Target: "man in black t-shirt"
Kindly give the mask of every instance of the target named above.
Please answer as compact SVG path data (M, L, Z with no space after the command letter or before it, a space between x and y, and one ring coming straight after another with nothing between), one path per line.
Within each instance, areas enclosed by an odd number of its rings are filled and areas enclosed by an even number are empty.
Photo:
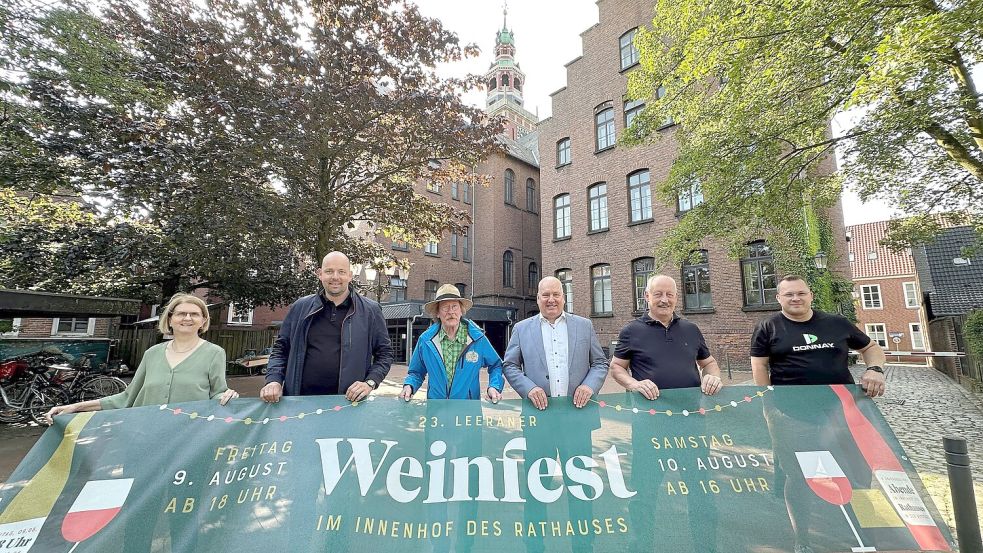
M844 317L812 310L813 294L805 280L796 275L788 275L778 284L777 297L783 311L760 322L755 329L751 346L751 364L755 385L836 384L854 384L848 365L848 352L852 349L860 353L867 367L861 379L861 386L871 398L884 394L885 382L882 365L887 361L883 349Z

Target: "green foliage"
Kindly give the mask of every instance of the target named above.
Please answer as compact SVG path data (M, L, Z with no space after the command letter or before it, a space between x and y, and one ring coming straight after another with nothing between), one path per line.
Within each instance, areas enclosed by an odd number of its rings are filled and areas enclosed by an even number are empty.
M347 251L355 261L391 257L390 250L374 242L380 232L417 244L468 224L468 213L428 201L412 189L417 180L477 182L467 169L491 149L496 128L481 124L481 111L465 106L460 98L477 80L438 78L433 66L477 53L416 9L393 0L344 0L340 2L218 0L204 4L190 0L109 0L96 11L74 0L52 7L27 0L15 0L0 15L12 23L0 41L6 72L0 72L0 84L11 92L0 97L6 118L0 118L0 186L25 194L38 205L5 198L10 219L0 230L0 284L49 290L165 297L179 289L208 288L226 300L247 304L288 302L314 284L308 268L331 249ZM54 192L74 197L81 204L67 209L44 198ZM369 235L346 232L352 221L368 226Z
M886 4L878 1L816 0L770 2L658 0L651 29L639 32L640 67L629 74L629 96L646 99L647 106L621 139L628 145L674 139L680 153L658 194L670 203L697 178L706 202L687 213L659 247L660 257L676 257L707 236L727 240L736 251L748 239L763 237L779 244L782 231L796 225L805 207L820 212L835 205L845 178L865 198L885 198L910 215L959 210L980 229L983 225L983 119L980 95L968 68L983 55L983 0ZM836 114L849 112L855 124L847 132L833 136L829 123ZM902 247L927 234L892 233L891 240ZM833 149L840 149L845 160L841 176L832 172ZM666 130L658 130L669 116L679 124ZM661 85L666 94L656 98Z
M977 360L983 360L983 310L972 310L967 316L963 328L963 334L969 353Z

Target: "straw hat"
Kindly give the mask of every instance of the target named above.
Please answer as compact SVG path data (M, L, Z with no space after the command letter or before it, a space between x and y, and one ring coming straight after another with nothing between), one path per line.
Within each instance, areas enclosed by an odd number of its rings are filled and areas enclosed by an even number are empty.
M444 284L437 290L435 299L429 302L424 305L424 311L434 317L437 317L437 310L440 302L452 300L461 302L462 307L462 311L466 312L471 308L473 304L472 300L462 297L458 288L452 284Z

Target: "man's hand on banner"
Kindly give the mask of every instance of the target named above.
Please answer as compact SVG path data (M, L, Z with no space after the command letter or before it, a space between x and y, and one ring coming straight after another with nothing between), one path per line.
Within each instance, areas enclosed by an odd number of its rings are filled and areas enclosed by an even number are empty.
M270 382L263 387L260 392L260 397L264 402L271 403L279 402L282 395L282 385L278 382Z
M541 410L545 410L548 405L548 401L546 392L540 387L536 387L528 393L528 397L532 402L535 407Z
M501 398L501 393L496 389L490 386L486 389L486 394L488 398L492 403L497 404Z
M866 370L862 376L861 381L861 387L866 393L868 397L878 397L883 395L886 389L885 376L883 373L872 370Z
M408 403L412 397L413 393L413 388L409 385L405 385L402 390L399 396L402 399Z
M576 388L573 398L573 403L576 408L580 408L584 407L593 395L594 391L589 386L582 384Z
M645 380L636 381L628 390L640 392L646 399L653 400L659 398L660 391L657 385L649 379L643 379Z
M345 396L348 401L359 401L367 397L374 387L365 382L357 381L350 386L346 392Z
M239 393L232 389L228 389L220 396L219 401L220 405L226 405L230 400L235 399L239 397Z
M704 394L709 395L714 395L722 389L723 385L719 376L712 374L704 374L702 378L702 383L701 388Z

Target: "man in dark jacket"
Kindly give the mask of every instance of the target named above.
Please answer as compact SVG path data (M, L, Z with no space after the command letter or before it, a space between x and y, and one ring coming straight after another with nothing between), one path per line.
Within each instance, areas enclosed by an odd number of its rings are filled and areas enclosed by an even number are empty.
M325 255L317 274L324 288L321 293L300 298L292 304L282 324L269 361L266 383L259 395L265 402L277 402L282 395L331 395L344 393L349 402L362 400L381 383L388 373L393 357L393 350L379 304L354 293L350 285L352 276L350 260L345 254L335 251Z

